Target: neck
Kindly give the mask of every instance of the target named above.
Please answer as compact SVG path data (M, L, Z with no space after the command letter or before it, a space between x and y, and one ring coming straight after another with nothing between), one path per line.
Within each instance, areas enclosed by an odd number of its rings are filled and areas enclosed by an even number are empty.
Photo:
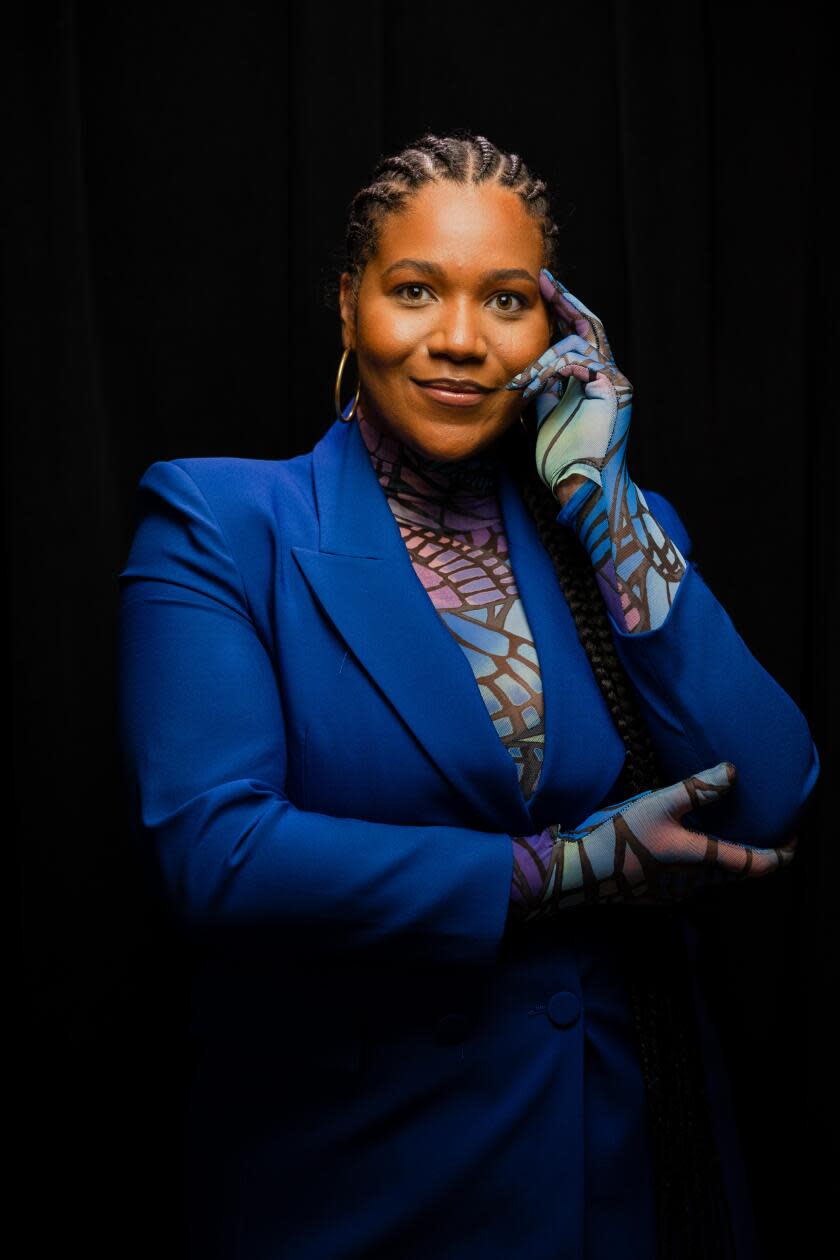
M387 494L402 500L413 499L432 500L466 509L496 496L501 461L498 452L490 448L459 460L435 459L419 453L391 433L381 431L357 408L359 429L377 475Z

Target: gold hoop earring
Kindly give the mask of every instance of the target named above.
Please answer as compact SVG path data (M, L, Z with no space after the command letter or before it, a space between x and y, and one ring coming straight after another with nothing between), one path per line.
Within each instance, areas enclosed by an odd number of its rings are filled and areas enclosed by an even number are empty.
M359 400L360 392L360 381L358 382L356 392L350 413L346 416L343 415L340 400L340 392L343 373L348 357L352 348L349 347L344 350L340 363L336 379L335 388L335 400L336 418L346 423L352 421Z

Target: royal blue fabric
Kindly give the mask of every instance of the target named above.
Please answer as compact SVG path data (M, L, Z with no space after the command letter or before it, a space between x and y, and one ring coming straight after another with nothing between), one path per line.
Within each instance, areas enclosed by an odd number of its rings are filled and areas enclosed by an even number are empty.
M348 1260L352 1257L634 1259L654 1256L654 1228L643 1087L609 907L585 908L521 939L505 932L512 867L511 834L533 834L552 821L572 826L609 799L625 755L550 562L507 470L502 471L500 498L514 572L539 654L545 697L545 763L537 790L527 803L464 657L419 583L356 426L336 421L311 452L283 462L202 457L154 463L140 481L135 535L121 580L119 718L129 809L137 837L194 947L193 1027L204 1049L191 1087L186 1137L188 1222L194 1256L254 1260ZM614 635L671 781L730 758L739 778L724 801L686 820L728 838L766 846L789 836L820 772L817 752L802 714L751 653L692 563L668 618L656 632ZM725 1080L710 1041L707 1062L742 1258L755 1254L737 1141L728 1119ZM649 506L688 559L691 541L669 500L645 489Z

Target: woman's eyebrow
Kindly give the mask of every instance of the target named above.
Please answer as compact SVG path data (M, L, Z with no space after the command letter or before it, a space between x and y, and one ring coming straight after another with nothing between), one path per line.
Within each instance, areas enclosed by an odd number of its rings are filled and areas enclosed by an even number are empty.
M393 271L402 267L411 268L432 276L440 278L444 275L443 268L429 261L410 258L402 258L389 265L382 274L383 279ZM521 268L502 268L486 271L480 274L479 279L481 283L497 282L506 280L525 279L536 285L539 283L534 276L526 270Z

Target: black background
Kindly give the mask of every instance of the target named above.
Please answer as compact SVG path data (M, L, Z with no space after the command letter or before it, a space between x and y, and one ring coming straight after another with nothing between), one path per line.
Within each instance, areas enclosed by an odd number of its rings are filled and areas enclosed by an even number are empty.
M16 1023L22 1065L8 1086L24 1112L27 1255L73 1241L89 1256L176 1255L180 1109L193 1051L183 1023L184 968L177 944L144 887L122 803L113 707L115 584L131 538L134 486L154 460L216 454L281 459L309 449L333 421L333 385L341 351L338 314L325 295L341 270L345 213L378 158L428 129L472 128L522 156L554 189L566 285L604 320L616 358L636 388L630 466L637 483L668 495L687 525L705 577L754 653L806 714L824 766L791 868L708 905L708 949L716 1012L729 1058L766 1255L810 1254L828 1219L837 1116L832 1108L837 1044L831 912L839 878L832 800L836 747L838 585L836 503L836 211L829 195L836 150L828 40L808 6L519 2L513 5L371 3L363 6L56 4L23 7L5 44L4 511L14 744L13 831L22 898L24 1015Z

